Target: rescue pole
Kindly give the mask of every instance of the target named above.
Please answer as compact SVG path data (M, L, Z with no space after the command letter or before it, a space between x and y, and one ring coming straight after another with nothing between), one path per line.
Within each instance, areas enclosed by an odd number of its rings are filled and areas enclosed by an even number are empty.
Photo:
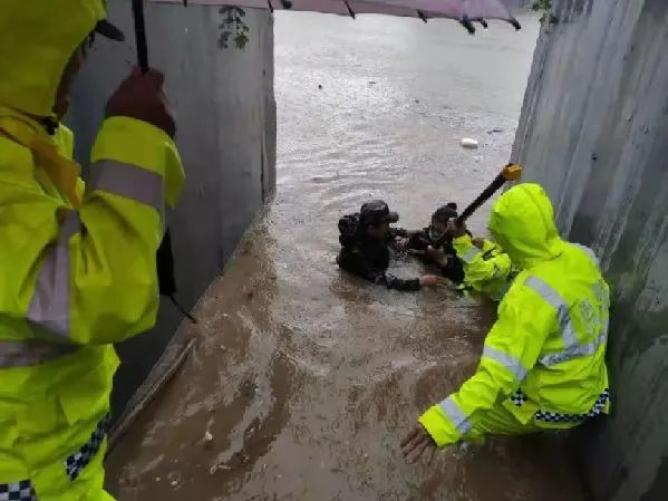
M145 24L144 7L143 0L132 0L132 8L134 23L136 49L138 65L142 72L145 73L149 70L148 55L148 50Z
M511 182L520 179L523 169L521 165L512 163L506 165L499 175L486 187L474 201L469 204L455 220L456 226L462 226L465 221L481 206L487 201L507 182ZM441 248L448 238L447 234L441 237L438 241L434 243L433 248L436 249Z
M485 189L475 200L468 205L460 215L456 218L455 223L457 226L461 226L476 210L488 200L507 182L511 182L520 179L523 170L520 164L511 163L506 165L502 171Z

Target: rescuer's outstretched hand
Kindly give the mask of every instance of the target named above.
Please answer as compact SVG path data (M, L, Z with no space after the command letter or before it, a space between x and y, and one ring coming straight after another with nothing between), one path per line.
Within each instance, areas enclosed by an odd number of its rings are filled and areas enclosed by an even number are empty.
M448 284L445 278L434 275L424 275L419 278L421 287L434 287Z
M418 424L410 433L408 433L401 443L402 452L404 457L409 464L413 464L426 454L430 463L438 447L430 435L423 426Z

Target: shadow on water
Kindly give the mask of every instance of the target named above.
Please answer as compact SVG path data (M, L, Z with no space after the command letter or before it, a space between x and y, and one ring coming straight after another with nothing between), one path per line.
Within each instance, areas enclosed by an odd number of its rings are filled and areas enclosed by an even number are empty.
M368 500L578 500L580 493L559 439L544 437L490 440L484 445L451 448L437 455L432 465L407 466L400 456L399 440L425 408L444 397L475 371L485 334L495 318L494 306L460 298L448 289L407 293L386 290L341 273L333 262L338 249L337 219L371 197L383 197L401 213L404 227L422 227L436 205L452 199L463 206L508 158L537 29L535 18L522 18L526 30L517 34L499 25L473 39L455 24L370 17L353 21L325 16L289 15L276 17L277 94L279 109L278 197L261 222L249 232L224 276L213 284L198 306L199 327L189 327L198 340L194 354L157 401L146 410L108 460L109 489L122 501L148 499L345 501ZM408 278L422 272L420 264L400 259L391 271ZM482 146L475 152L462 150L457 142L464 135L480 138ZM484 210L470 223L476 233L484 229Z

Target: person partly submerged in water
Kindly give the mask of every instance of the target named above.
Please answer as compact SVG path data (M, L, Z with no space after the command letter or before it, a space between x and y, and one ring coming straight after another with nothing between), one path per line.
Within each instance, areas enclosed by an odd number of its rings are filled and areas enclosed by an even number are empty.
M429 226L420 230L409 232L404 238L400 238L398 244L399 248L405 250L409 253L420 258L425 264L438 266L443 276L458 285L462 283L465 277L463 265L452 245L452 239L448 233L448 223L458 216L456 203L451 202L438 208L432 215Z
M389 226L399 221L399 215L395 212L390 211L388 206L383 200L373 200L362 205L359 212L342 217L338 224L340 234L339 240L342 247L337 258L337 263L341 269L377 284L385 285L389 289L404 291L415 291L425 287L440 285L444 283L444 278L428 274L411 279L400 279L387 272L390 263L391 249L396 249L400 239L409 239L409 232Z

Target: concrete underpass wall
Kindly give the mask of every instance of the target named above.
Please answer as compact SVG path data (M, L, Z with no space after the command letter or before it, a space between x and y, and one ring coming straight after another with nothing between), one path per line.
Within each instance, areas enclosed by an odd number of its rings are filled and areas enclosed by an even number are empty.
M168 218L173 240L179 290L176 296L188 307L192 307L229 258L241 236L265 201L272 195L275 183L276 112L273 89L273 19L266 11L247 10L245 21L250 28L248 45L242 50L236 48L222 49L218 46L220 15L215 7L147 4L146 15L151 65L165 72L167 79L167 91L175 110L178 127L177 142L182 155L188 178L184 194L178 207ZM125 31L128 42L119 45L98 38L85 71L78 83L68 121L77 132L77 157L85 164L93 137L99 126L106 99L121 78L127 75L135 59L129 2L108 2L110 19ZM123 364L118 374L113 402L115 414L119 413L161 355L182 319L170 302L163 300L156 329L118 346Z
M539 181L546 187L555 203L560 228L571 240L589 245L596 250L614 292L608 357L611 371L614 409L613 417L579 430L575 437L586 481L598 501L668 500L668 274L668 2L661 0L552 0L556 24L542 27L512 156L527 167L527 179Z

